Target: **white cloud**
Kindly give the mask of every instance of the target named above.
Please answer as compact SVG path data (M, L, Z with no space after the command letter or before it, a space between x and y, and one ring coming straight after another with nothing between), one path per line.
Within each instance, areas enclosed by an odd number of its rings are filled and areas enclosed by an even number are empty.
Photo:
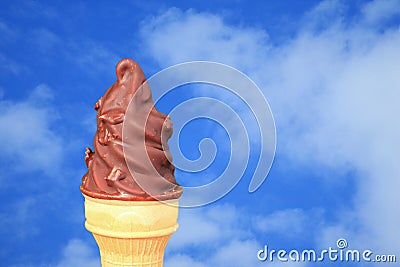
M264 247L261 247L256 241L252 240L247 240L241 241L235 240L228 243L219 250L217 252L212 259L211 263L207 266L230 266L234 267L251 266L257 266L262 267L267 265L268 266L278 267L281 266L294 266L298 267L302 266L306 266L308 265L304 262L279 261L276 257L270 262L268 258L266 261L260 261L257 257L257 253L260 249L264 249Z
M0 125L3 125L0 129L0 139L3 140L1 158L6 162L12 162L12 171L22 172L41 171L49 175L54 174L60 167L63 156L62 140L59 134L54 131L52 124L57 118L57 112L49 103L52 97L51 90L43 84L36 87L28 97L27 99L19 102L0 100Z
M165 266L168 267L185 267L189 266L194 267L203 267L210 266L196 261L194 259L189 256L185 255L181 255L177 254L165 260Z
M364 18L366 22L371 24L382 23L396 15L400 15L400 1L398 0L375 0L365 4L362 9L362 11Z
M268 44L267 33L259 29L234 27L226 24L221 17L205 13L185 12L174 9L151 21L143 29L143 38L151 54L163 66L187 60L216 60L243 69L264 88L273 110L278 128L278 145L280 152L296 165L324 166L336 171L356 170L356 193L342 202L348 204L348 210L340 210L337 216L341 220L326 227L326 232L342 233L352 237L350 243L359 244L363 243L375 248L390 249L392 253L400 253L396 242L398 238L396 226L400 224L400 214L396 203L400 203L400 196L396 190L399 186L400 169L397 162L399 147L400 126L397 117L400 112L399 98L400 76L396 74L400 67L400 37L398 28L393 27L380 31L363 21L380 21L397 13L387 11L398 6L396 1L376 1L365 4L359 18L353 17L351 23L344 22L341 14L342 6L334 1L324 1L306 15L317 24L329 14L331 23L321 23L322 27L316 29L303 22L294 38L278 47L272 47ZM346 183L346 178L327 175L326 182ZM209 222L203 221L206 226L215 229ZM333 242L341 236L335 236Z
M218 61L232 66L241 67L252 67L258 58L256 52L268 50L267 36L265 32L257 29L232 27L225 24L222 18L216 15L205 13L197 13L193 11L182 12L181 10L174 8L160 16L144 22L141 31L144 42L145 51L155 58L162 67L166 67L171 65L190 60L205 60Z
M400 68L400 38L398 29L388 29L383 33L377 33L374 29L353 27L348 28L329 28L319 34L302 33L291 45L286 47L280 57L280 62L284 62L277 72L283 75L282 80L291 82L282 84L266 83L273 89L283 88L288 93L295 92L295 96L284 100L285 105L277 108L281 121L294 121L296 127L281 128L281 138L289 139L285 151L296 162L324 164L333 168L354 168L357 172L357 184L358 192L348 201L350 210L355 216L342 216L339 225L333 229L344 229L352 238L351 242L359 244L368 244L372 247L394 251L398 253L400 248L394 244L398 238L393 236L396 231L395 227L400 223L400 215L394 204L400 202L400 196L396 193L399 183L400 172L398 165L394 160L400 147L399 139L400 133L400 126L397 122L396 114L400 114L400 108L398 104L400 79L395 70ZM291 107L296 113L278 109ZM299 59L293 65L287 65L293 59ZM278 92L274 97L284 99ZM313 86L312 81L318 81L317 85ZM331 180L338 179L327 176Z
M68 243L63 250L63 254L62 258L56 267L71 267L76 266L95 267L99 267L101 266L99 257L96 254L95 250L82 240L78 239L71 239Z
M182 210L180 214L179 224L180 224L179 230L172 236L171 240L168 245L168 249L175 250L180 249L186 246L197 245L203 245L213 241L219 237L220 231L219 225L212 221L210 221L194 210L190 211ZM199 228L202 231L198 231Z
M166 266L228 266L257 266L258 260L256 254L261 247L254 239L253 234L249 229L244 229L243 226L248 226L251 218L241 215L244 213L231 205L214 205L193 209L181 209L179 217L180 228L172 237L167 247L166 258Z
M37 205L37 200L33 197L28 196L24 198L10 204L8 209L12 210L12 214L0 213L0 224L2 236L7 236L11 234L14 239L19 240L34 236L35 236L39 233L39 229L36 222L39 216L39 214L31 212Z
M262 232L266 232L278 234L284 236L295 236L301 234L305 229L307 225L308 221L308 216L303 210L299 209L289 209L287 210L280 210L266 216L260 216L254 217L254 222L256 229Z
M227 244L221 247L218 251L214 256L212 266L226 266L228 265L233 267L236 266L240 267L243 266L263 266L264 263L260 262L257 258L256 254L260 247L255 241L248 240L244 241L234 240L231 242L227 241Z
M45 211L53 210L58 204L51 205L43 208L51 194L57 194L58 190L41 191L43 184L50 182L45 176L51 177L51 183L60 182L62 178L61 172L64 149L61 136L54 129L54 123L58 117L57 112L52 105L53 93L45 84L41 84L32 90L31 94L21 101L12 101L0 98L0 140L2 140L0 159L2 163L0 169L1 186L7 198L12 194L23 194L23 196L3 207L3 211L0 215L0 225L2 229L7 229L2 235L18 240L30 238L41 233L39 222ZM32 173L36 174L33 180Z
M334 25L340 24L341 20L337 19L344 13L346 7L343 1L335 0L326 0L320 2L313 8L304 14L300 24L303 29L307 29L307 31L313 31L317 32L328 27L332 27Z
M263 266L267 263L258 260L257 253L259 250L264 248L264 243L260 243L257 239L265 233L270 233L276 231L280 233L287 231L297 231L288 238L295 239L298 235L303 234L307 227L311 228L307 219L308 216L313 216L313 212L307 213L299 209L290 210L268 214L253 214L249 216L246 210L239 209L232 205L220 205L212 204L212 205L200 208L192 209L181 209L179 217L180 227L177 232L173 234L171 239L168 244L165 258L166 266L214 266L218 267L227 266ZM279 266L284 263L278 262L276 258L276 262L268 262L268 265ZM302 266L302 264L290 263L281 266ZM253 224L259 224L253 228ZM278 247L270 249L282 249ZM262 242L266 242L269 240L262 240Z
M178 231L173 235L168 245L168 250L175 251L191 246L197 248L205 245L211 247L218 246L222 240L228 240L236 235L243 237L246 236L240 228L242 221L235 207L230 205L221 205L217 206L214 206L210 208L198 209L180 209L179 222L180 226Z

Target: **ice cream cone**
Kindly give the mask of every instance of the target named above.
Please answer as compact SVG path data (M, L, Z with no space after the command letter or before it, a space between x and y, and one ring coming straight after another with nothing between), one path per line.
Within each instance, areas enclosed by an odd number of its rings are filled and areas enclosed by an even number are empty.
M162 267L165 248L170 237L178 228L177 220L178 214L178 199L174 199L163 202L155 201L131 201L99 199L90 197L84 194L85 200L85 215L86 219L85 226L93 235L99 247L101 259L102 267L122 266L126 267L130 266Z

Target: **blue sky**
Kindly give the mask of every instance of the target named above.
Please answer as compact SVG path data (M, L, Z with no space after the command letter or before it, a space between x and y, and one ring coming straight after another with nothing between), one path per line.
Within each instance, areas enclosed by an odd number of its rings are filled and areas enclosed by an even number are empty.
M400 165L398 159L400 148L400 104L400 0L350 1L266 1L262 2L226 1L210 4L200 1L160 3L156 1L141 3L123 1L113 5L106 1L65 3L61 1L17 1L0 3L0 138L3 147L0 156L0 197L4 204L0 206L0 260L3 266L100 266L97 246L90 233L84 229L83 198L79 190L81 179L86 170L83 159L85 146L91 146L96 127L93 106L96 101L115 80L115 65L122 58L129 57L139 62L148 78L170 65L195 60L210 60L233 66L247 75L260 87L269 103L275 119L277 142L275 159L267 179L255 193L249 193L248 188L260 148L255 137L250 144L252 151L245 174L237 186L223 198L209 205L194 209L182 209L179 218L180 228L167 245L165 266L310 266L306 263L259 262L255 254L266 245L274 249L324 249L334 247L338 238L346 238L351 249L369 249L378 254L395 254L400 261L400 208ZM180 150L191 160L199 157L198 143L204 138L212 138L217 148L216 161L202 173L192 174L177 171L177 180L185 185L196 184L219 175L229 163L227 133L218 125L206 120L195 120L181 132ZM172 93L157 105L161 111L168 112L182 101L198 96L209 96L232 105L240 116L246 117L249 111L224 92L210 86L189 87ZM250 118L246 127L251 137L257 127Z

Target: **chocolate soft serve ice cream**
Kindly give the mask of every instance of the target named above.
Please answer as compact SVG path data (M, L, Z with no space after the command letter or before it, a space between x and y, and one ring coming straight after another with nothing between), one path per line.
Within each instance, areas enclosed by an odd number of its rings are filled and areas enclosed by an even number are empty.
M82 179L81 192L90 197L102 199L136 201L143 201L177 199L182 193L182 189L177 183L174 176L174 169L167 143L172 134L172 124L168 116L156 110L152 98L151 93L143 72L137 63L130 59L123 59L117 65L116 70L117 80L96 103L94 108L97 112L97 131L94 138L94 151L87 147L85 161L89 170ZM126 127L130 131L123 131ZM130 111L128 115L128 106Z
M84 175L80 188L84 196L85 216L85 228L92 233L99 247L102 267L131 267L135 266L162 267L165 248L171 235L178 229L178 222L179 198L182 193L182 187L177 184L174 175L174 168L167 143L172 134L172 124L168 116L156 110L149 86L140 67L132 59L124 59L119 62L116 68L117 80L95 104L97 112L97 129L94 139L94 151L87 147L85 161L89 171Z

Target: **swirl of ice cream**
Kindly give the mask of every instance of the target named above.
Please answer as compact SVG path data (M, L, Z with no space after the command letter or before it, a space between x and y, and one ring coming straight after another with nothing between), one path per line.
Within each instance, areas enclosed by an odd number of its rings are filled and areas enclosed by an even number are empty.
M168 116L156 110L151 95L150 89L147 83L143 72L137 63L130 59L123 59L117 65L116 70L117 80L96 103L94 108L97 112L97 129L94 140L94 151L87 147L85 161L89 170L82 179L81 191L85 194L94 198L143 201L150 200L163 200L179 198L182 193L182 189L177 183L174 176L174 168L167 143L172 134L172 124ZM131 130L127 133L123 132L124 126L135 130ZM130 111L135 111L134 115L127 116L128 106ZM150 190L144 190L142 184L146 185Z

